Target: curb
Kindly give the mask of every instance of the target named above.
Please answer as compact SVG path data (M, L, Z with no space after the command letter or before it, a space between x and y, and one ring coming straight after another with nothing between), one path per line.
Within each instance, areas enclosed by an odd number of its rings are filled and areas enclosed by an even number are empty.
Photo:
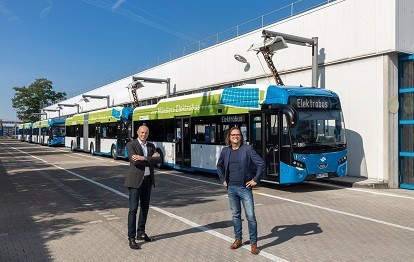
M329 179L327 180L320 180L320 182L332 184L339 185L346 187L357 188L362 188L381 189L387 189L389 188L387 183L382 181L368 182L367 180L366 182L362 181L354 182L350 181L338 180Z

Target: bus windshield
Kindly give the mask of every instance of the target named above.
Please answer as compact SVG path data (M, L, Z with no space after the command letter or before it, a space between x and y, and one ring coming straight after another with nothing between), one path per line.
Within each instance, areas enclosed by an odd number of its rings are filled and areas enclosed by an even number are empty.
M52 135L56 137L61 137L65 136L65 127L64 125L60 125L58 126L53 126L52 129Z
M296 126L291 129L292 142L293 146L298 148L326 146L331 146L335 147L338 146L342 147L346 145L345 136L345 128L344 121L341 110L298 110L298 122Z

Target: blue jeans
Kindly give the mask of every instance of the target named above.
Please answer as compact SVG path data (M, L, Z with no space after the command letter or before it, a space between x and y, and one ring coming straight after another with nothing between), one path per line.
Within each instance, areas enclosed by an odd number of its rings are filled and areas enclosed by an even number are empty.
M150 177L145 177L140 187L138 188L129 188L129 202L128 225L128 239L130 240L135 239L136 235L140 236L145 233L145 227L148 214L151 193L152 185ZM140 204L140 209L139 213L138 226L136 224L136 219L138 207L139 202Z
M248 222L248 226L250 239L250 244L257 243L257 222L255 217L254 206L253 194L251 188L247 188L243 186L234 186L230 185L227 191L231 209L235 238L241 240L242 238L242 231L241 208L241 202L245 211L245 216Z

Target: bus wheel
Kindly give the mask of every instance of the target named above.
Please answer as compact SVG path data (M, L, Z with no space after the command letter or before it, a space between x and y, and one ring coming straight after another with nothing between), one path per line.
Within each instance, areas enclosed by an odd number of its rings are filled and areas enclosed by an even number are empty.
M75 142L71 141L71 150L74 151L75 151L75 148L74 143Z
M160 155L161 161L161 163L156 165L156 166L158 169L162 169L165 168L164 161L164 157L163 152L160 148L156 148L156 153L157 151Z
M95 155L94 148L94 146L92 142L90 145L90 151L91 155Z
M112 145L111 150L111 155L114 160L117 160L118 159L115 145Z

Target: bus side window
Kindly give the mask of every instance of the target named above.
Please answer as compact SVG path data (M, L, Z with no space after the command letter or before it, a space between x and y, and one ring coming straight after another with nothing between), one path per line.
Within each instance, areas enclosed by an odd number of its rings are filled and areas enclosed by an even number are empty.
M228 136L229 129L225 129L223 132L223 138L220 144L224 144L223 145L227 142L225 142L226 140L227 134Z

